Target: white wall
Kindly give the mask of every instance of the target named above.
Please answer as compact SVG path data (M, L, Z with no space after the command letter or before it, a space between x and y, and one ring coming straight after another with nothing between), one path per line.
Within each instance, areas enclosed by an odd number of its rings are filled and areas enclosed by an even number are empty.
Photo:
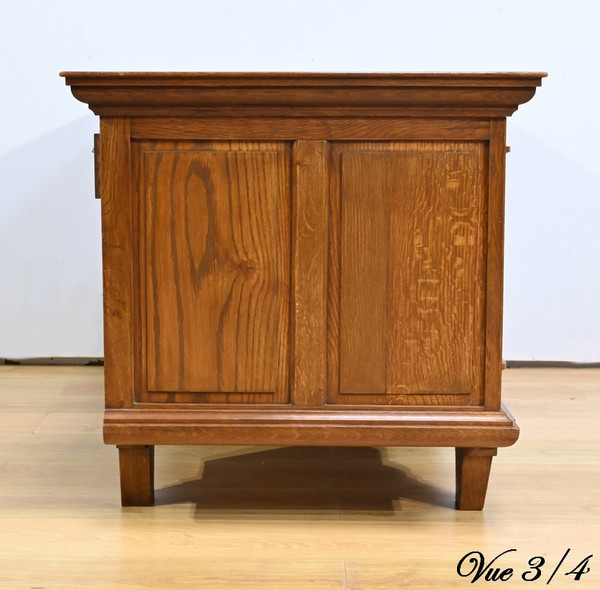
M61 70L334 71L547 71L551 74L535 97L510 118L507 188L505 330L505 359L600 361L600 123L599 110L600 3L595 0L409 0L276 0L0 0L0 58L2 81L0 103L0 357L102 356L99 203L93 199L91 137L98 123L86 106L76 101L57 74Z

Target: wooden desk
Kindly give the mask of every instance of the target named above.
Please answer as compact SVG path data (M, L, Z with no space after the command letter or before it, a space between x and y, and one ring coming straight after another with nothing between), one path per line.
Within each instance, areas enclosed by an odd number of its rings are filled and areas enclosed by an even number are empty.
M450 446L456 448L458 509L482 509L492 459L498 447L514 444L519 428L501 403L501 363L505 118L533 96L545 73L459 74L254 74L63 72L74 95L100 116L98 179L102 198L106 387L105 442L119 446L123 506L153 503L153 447L162 444L342 445L351 446Z

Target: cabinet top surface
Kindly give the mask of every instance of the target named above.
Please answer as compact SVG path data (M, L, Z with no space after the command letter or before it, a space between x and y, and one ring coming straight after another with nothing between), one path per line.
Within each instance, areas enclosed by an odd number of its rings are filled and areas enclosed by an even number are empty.
M67 79L67 84L98 84L137 85L141 83L155 85L171 84L176 85L209 85L213 83L228 85L243 83L249 83L268 86L309 84L317 86L328 85L354 85L405 86L410 84L433 85L507 85L529 83L540 85L543 77L548 75L544 72L475 72L437 73L433 72L421 73L365 73L281 72L140 72L65 71L59 74Z
M530 100L546 74L542 72L450 73L332 73L266 72L260 73L218 72L61 72L77 99L88 104L96 114L111 116L204 116L218 112L227 116L245 114L265 115L318 116L350 115L362 109L367 116L437 116L495 117L508 116L521 104Z

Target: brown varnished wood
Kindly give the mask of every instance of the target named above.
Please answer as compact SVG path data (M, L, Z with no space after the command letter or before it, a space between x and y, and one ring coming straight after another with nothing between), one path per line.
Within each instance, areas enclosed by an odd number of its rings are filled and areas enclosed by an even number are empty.
M370 139L394 140L398 139L413 140L442 140L446 139L487 140L490 133L489 120L484 118L476 119L462 118L435 119L419 117L407 117L402 112L396 117L389 116L373 117L323 116L318 118L310 117L270 117L266 126L264 118L254 116L222 117L137 117L131 120L131 133L133 138L150 139L169 139L192 140L198 137L209 137L213 139L234 140L241 137L254 140L283 140L292 141L299 137L308 140L326 140L336 141Z
M293 338L292 354L293 360L291 391L291 402L296 405L322 406L326 399L326 384L327 300L326 295L328 202L327 195L328 157L329 147L326 141L300 140L294 143L293 154L294 169L293 178L294 219L293 230L293 271L294 275L292 304Z
M172 428L164 424L136 423L125 425L109 425L106 440L110 443L118 439L135 445L142 441L150 441L162 445L182 445L211 444L234 445L321 446L375 446L446 447L472 443L505 447L512 445L518 437L514 431L484 427L478 429L461 425L445 424L435 428L416 424L412 429L399 429L396 425L378 424L333 424L313 425L302 421L295 425L267 422L257 425L246 424L222 426L208 423L179 425ZM457 439L459 430L462 435ZM418 429L419 435L414 436Z
M137 326L136 309L137 294L134 272L135 237L133 233L134 214L131 190L131 151L129 133L129 119L101 119L99 144L105 162L109 163L100 169L100 184L103 188L101 203L102 232L104 337L104 356L107 369L105 381L106 403L108 408L132 407L135 393L134 343Z
M456 508L460 510L483 510L492 461L497 452L497 448L470 448L456 448Z
M340 164L341 182L341 194L340 291L340 340L339 344L340 382L340 392L365 393L385 393L387 381L387 335L388 317L387 313L388 287L387 281L390 207L389 165L382 167L377 165L378 155L370 152L362 156L362 162L349 149L342 157Z
M490 124L488 205L487 240L486 282L486 334L485 385L485 408L494 411L500 407L501 399L503 287L504 257L503 253L504 233L504 205L506 125L506 119L491 119Z
M154 445L119 445L120 480L121 496L121 506L151 506L154 502Z
M400 195L391 201L389 255L387 274L392 296L388 298L389 327L387 393L470 394L470 405L481 404L483 340L482 318L482 246L480 236L483 216L482 195L484 150L483 145L438 142L412 146L402 156L403 166L389 153L390 167L394 172L394 186L390 193Z
M132 88L138 86L150 87L173 86L178 85L207 87L220 86L245 88L250 85L266 88L330 87L470 87L484 86L493 88L541 86L541 78L548 76L545 72L455 72L375 73L279 72L141 72L63 71L59 74L65 78L68 85L85 84L100 86Z
M100 139L105 293L106 373L105 442L120 446L123 503L146 504L152 502L151 446L163 444L191 444L456 446L458 509L481 509L494 449L513 444L520 433L500 396L505 117L532 97L543 73L453 74L305 74L63 73L74 94L102 118Z
M322 446L407 446L502 447L512 445L518 438L519 430L511 416L503 412L483 412L464 408L439 410L434 408L388 413L357 409L349 413L331 409L289 410L272 408L262 409L242 409L224 408L219 410L203 409L172 411L166 409L149 413L143 410L128 412L113 410L107 413L105 419L105 443L123 441L130 444L248 444Z
M406 403L407 395L417 394L416 403L465 403L466 396L473 405L481 403L483 392L483 358L484 334L483 311L485 245L484 240L486 151L483 143L434 142L347 144L340 147L340 218L341 236L333 238L340 250L340 393L330 392L330 400L349 404L352 395L359 395L364 403Z
M190 73L100 73L63 72L77 99L89 104L95 113L103 116L128 115L183 115L187 112L204 116L233 109L246 108L246 114L255 113L270 115L265 109L277 109L276 114L292 113L299 117L298 107L308 113L317 113L327 109L324 114L331 115L355 108L361 108L372 116L376 116L386 109L399 108L408 113L435 116L438 110L444 116L508 116L521 104L532 98L543 74L406 74L402 75L320 74L253 74L231 73L198 74Z
M207 401L254 402L284 402L288 400L288 366L290 201L287 145L269 144L189 144L170 143L144 151L142 190L146 206L146 332L148 391L199 394ZM178 401L195 400L180 396Z

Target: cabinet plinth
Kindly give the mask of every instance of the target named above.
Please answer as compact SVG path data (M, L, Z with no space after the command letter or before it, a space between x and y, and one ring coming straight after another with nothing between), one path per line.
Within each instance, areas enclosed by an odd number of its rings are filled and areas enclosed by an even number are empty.
M105 442L119 447L123 505L147 505L153 502L154 445L199 444L338 446L444 446L456 448L457 509L482 509L493 455L518 439L518 427L500 400L505 136L506 118L533 96L545 73L451 74L256 74L63 72L74 95L101 117L96 160L102 207L105 356Z

